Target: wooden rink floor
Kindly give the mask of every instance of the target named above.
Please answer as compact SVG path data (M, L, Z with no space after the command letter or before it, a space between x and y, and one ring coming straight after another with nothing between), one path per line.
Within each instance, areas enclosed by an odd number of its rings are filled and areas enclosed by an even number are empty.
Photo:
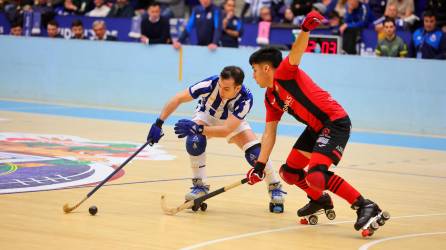
M105 185L71 214L64 214L61 209L64 203L77 204L94 186L45 191L4 194L0 195L0 249L201 249L253 249L257 250L296 249L446 249L446 163L446 151L440 151L350 143L340 164L334 171L355 186L364 196L377 202L383 210L390 212L392 218L370 238L364 239L353 227L356 215L347 202L332 194L337 216L333 222L320 215L318 226L300 225L295 211L307 203L306 195L296 187L284 185L284 189L287 193L284 214L271 214L268 209L269 199L264 182L253 186L243 185L208 200L208 210L204 212L183 211L174 216L164 215L160 207L160 196L165 193L169 208L183 204L184 194L189 191L191 171L183 140L175 138L172 126L164 126L165 135L158 147L176 157L172 160L133 160L124 169L125 175ZM98 141L129 141L142 144L149 129L147 124L4 111L0 111L0 132L71 135ZM213 190L242 179L248 168L244 155L235 145L228 145L224 139L208 140L207 155L208 182ZM277 170L285 159L296 138L280 136L272 155L274 166ZM100 208L97 216L89 216L88 209L92 204Z

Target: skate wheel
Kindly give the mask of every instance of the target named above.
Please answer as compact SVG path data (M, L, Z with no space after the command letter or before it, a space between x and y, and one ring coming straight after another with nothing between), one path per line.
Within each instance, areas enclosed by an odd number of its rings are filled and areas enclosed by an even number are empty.
M331 210L326 210L325 213L326 213L326 217L330 220L334 220L336 218L336 214L335 211L330 209Z
M206 211L207 209L207 203L201 203L200 206L201 211Z
M362 237L366 237L370 235L370 230L368 229L366 229L361 232Z
M308 220L304 218L303 217L300 221L300 225L301 224L307 225L308 224Z
M381 216L385 221L390 219L390 213L386 211L384 211L383 213L382 211L382 216Z
M284 211L284 209L283 204L274 204L270 203L270 212L275 213L283 213Z
M199 207L200 206L193 205L191 209L195 212L198 211Z
M318 222L318 217L315 215L311 215L308 220L310 225L316 225Z
M370 228L374 231L378 229L379 228L379 224L375 221L374 221L370 224Z
M381 226L385 225L385 220L382 218L380 218L377 222L379 226Z

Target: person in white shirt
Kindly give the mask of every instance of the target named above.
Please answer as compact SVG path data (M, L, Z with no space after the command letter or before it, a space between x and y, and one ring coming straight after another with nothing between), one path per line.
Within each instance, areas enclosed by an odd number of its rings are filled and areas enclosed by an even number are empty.
M104 4L105 2L105 0L94 0L95 8L86 14L86 16L95 17L106 17L110 10L110 9L111 8Z

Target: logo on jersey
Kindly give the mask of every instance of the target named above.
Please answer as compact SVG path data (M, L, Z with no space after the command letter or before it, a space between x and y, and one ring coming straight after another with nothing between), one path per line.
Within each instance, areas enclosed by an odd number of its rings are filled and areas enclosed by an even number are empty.
M101 181L112 172L139 148L141 144L126 142L105 142L93 141L79 137L62 135L51 135L16 133L0 133L0 193L10 193L48 190L92 184ZM156 147L148 147L134 158L141 160L171 160L175 157L168 154L157 145ZM117 179L124 175L124 171L120 170L112 179Z
M287 95L286 99L284 103L283 111L285 112L289 112L288 111L289 106L291 106L293 102L293 100L291 96Z

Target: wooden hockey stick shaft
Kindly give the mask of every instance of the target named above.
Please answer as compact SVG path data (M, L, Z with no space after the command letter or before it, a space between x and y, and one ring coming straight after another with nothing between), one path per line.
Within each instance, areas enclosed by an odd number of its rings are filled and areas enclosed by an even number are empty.
M174 215L182 210L190 208L195 205L198 206L204 201L222 193L239 186L248 182L247 178L245 178L241 180L228 185L224 187L218 189L200 197L193 200L191 200L175 208L168 208L166 205L166 199L165 195L161 196L161 207L165 214L172 215Z
M110 174L102 181L92 190L78 203L75 206L71 207L67 204L63 205L63 210L65 213L69 213L74 210L78 207L86 200L91 196L102 186L117 173L129 162L138 154L148 145L153 145L152 141L148 141L144 144L136 151L124 162L116 169Z

